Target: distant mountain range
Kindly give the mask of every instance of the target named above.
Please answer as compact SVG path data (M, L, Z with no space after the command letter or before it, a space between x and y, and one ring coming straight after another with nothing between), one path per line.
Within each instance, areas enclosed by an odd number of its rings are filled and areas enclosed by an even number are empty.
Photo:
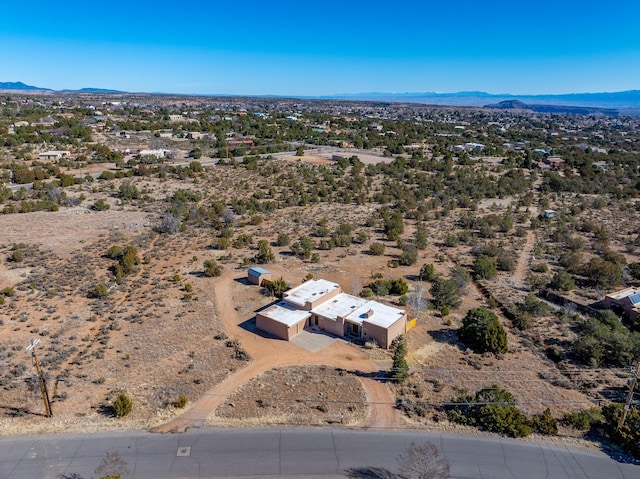
M549 113L602 114L613 116L621 115L640 116L640 89L618 92L582 93L535 95L493 94L479 91L466 91L451 93L423 92L405 93L385 93L379 92L299 97L305 99L344 100L402 103L414 103L445 106L465 106L510 109L523 109ZM54 92L50 89L28 85L22 82L0 82L0 90ZM95 88L83 88L79 90L60 90L67 93L126 93L118 90ZM271 98L286 97L275 95L264 95Z
M326 98L339 99L400 102L456 106L483 106L490 102L497 103L512 100L518 100L526 104L539 104L558 105L581 106L622 109L627 108L640 108L640 89L618 92L584 93L533 95L494 94L477 91L467 91L452 93L438 93L434 92L414 93L368 93L332 95Z
M42 91L53 92L54 90L47 88L39 87L26 84L22 82L0 82L0 90L25 91ZM84 88L77 90L69 90L71 89L60 90L60 92L71 93L77 92L80 93L125 93L120 91L116 90L96 88Z

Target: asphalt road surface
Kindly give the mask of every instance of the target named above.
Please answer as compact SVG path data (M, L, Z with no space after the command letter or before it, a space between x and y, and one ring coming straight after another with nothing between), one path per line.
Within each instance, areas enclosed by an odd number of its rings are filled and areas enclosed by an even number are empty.
M411 442L435 444L445 455L451 466L451 478L540 479L590 478L597 479L640 479L640 465L618 461L600 452L501 438L398 431L390 432L324 428L244 429L202 428L178 435L162 435L131 431L80 435L0 436L0 479L88 479L96 476L95 471L107 451L117 451L127 464L128 478L204 478L227 477L259 478L274 477L297 478L321 478L356 477L374 479L390 478L384 471L398 472L397 456L405 450Z

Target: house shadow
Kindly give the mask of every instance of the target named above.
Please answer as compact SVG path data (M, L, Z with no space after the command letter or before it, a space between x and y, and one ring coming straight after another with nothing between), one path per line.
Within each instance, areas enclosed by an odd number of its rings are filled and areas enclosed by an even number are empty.
M234 281L243 285L248 286L253 284L249 282L247 277L243 276L244 277L236 278L235 277Z

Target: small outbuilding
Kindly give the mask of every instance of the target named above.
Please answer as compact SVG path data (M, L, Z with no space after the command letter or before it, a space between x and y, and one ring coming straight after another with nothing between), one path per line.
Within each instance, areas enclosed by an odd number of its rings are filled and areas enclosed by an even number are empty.
M265 269L258 267L253 267L248 270L247 277L249 283L254 285L263 286L265 281L272 281L272 273Z

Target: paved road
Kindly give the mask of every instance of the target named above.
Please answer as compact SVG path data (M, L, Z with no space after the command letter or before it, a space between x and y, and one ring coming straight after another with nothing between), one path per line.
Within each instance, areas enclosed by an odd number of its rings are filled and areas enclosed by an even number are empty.
M117 451L127 463L131 478L197 478L238 477L335 478L348 476L375 479L384 476L372 474L375 468L385 468L393 472L397 470L396 457L412 442L432 442L445 454L451 465L451 478L540 479L637 479L640 475L640 466L617 462L603 453L499 438L474 437L429 433L394 431L369 431L327 428L249 429L224 429L213 428L193 430L180 435L160 435L141 432L116 432L82 435L0 436L0 479L52 479L91 478L106 451Z

